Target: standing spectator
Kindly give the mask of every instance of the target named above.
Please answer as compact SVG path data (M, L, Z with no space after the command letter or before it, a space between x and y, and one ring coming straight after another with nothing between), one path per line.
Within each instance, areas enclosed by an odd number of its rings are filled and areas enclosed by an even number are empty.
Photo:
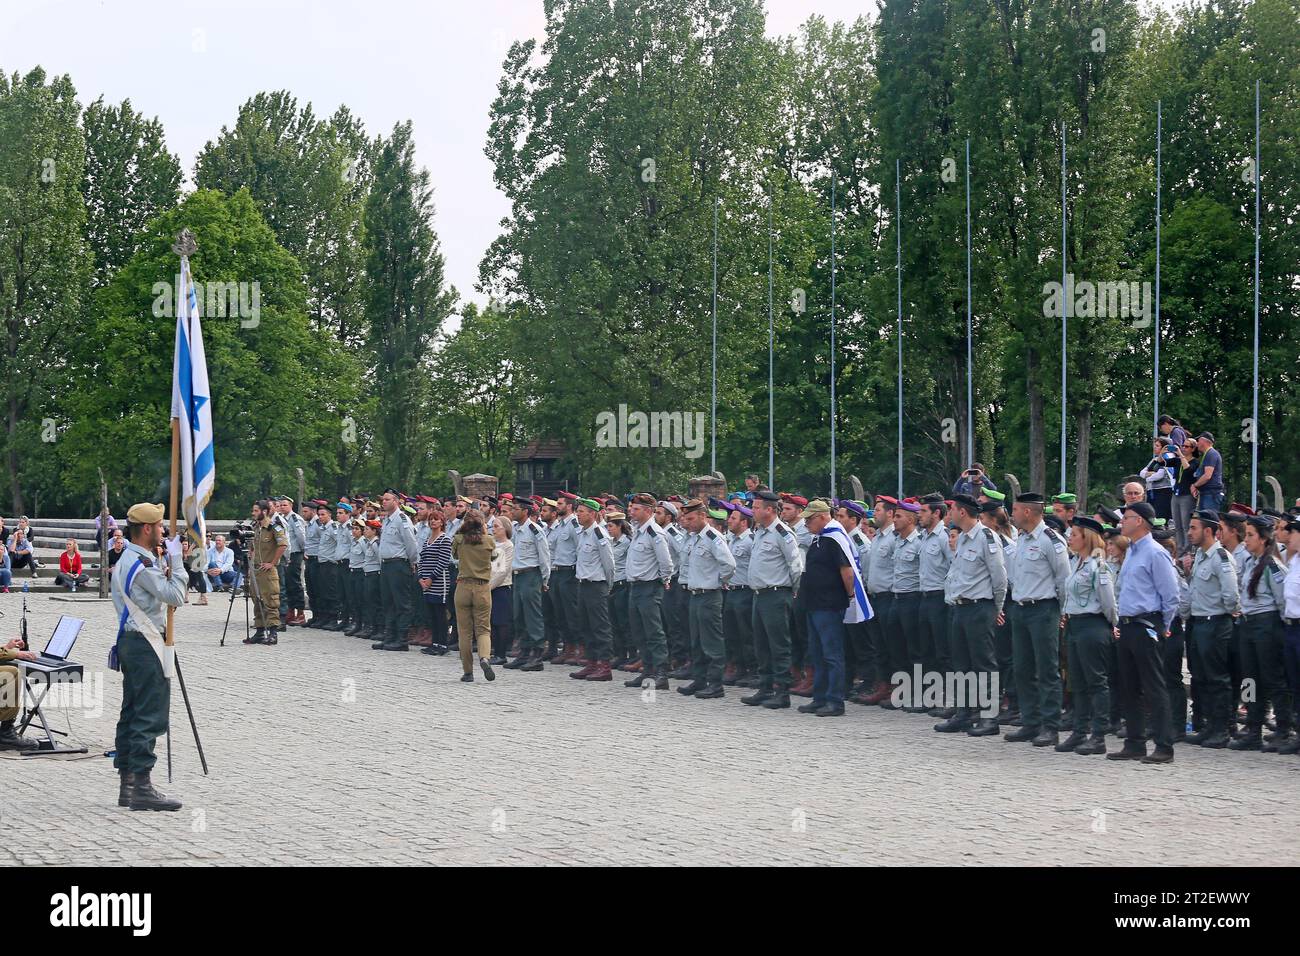
M7 545L9 539L11 535L12 531L5 526L4 518L0 515L0 544Z
M0 547L0 593L9 593L12 580L12 568L10 555L8 549Z
M1188 433L1179 421L1168 415L1161 415L1157 421L1158 432L1163 437L1166 444L1177 448L1182 446L1189 438Z
M431 610L432 620L432 644L422 649L422 653L433 655L444 655L448 649L447 607L450 590L449 570L452 550L451 539L445 532L445 515L436 511L429 518L430 535L421 552L419 564L418 577L424 600Z
M1147 501L1152 504L1158 518L1168 520L1172 519L1172 500L1174 492L1174 475L1179 463L1178 454L1158 436L1153 442L1153 454L1151 459L1141 470L1139 474L1145 480Z
M1197 436L1197 447L1201 455L1200 463L1195 473L1195 479L1191 486L1191 492L1199 501L1198 508L1202 510L1221 512L1225 489L1222 472L1222 456L1214 447L1214 436L1207 431Z
M88 581L88 576L82 573L82 562L77 542L72 537L66 540L65 550L60 554L60 571L56 576L56 583L66 587L71 591L75 591L77 585L83 585Z
M512 619L512 568L514 548L511 523L502 516L497 516L493 523L492 533L497 545L497 549L492 561L490 584L492 602L491 613L492 653L490 663L497 666L505 664L513 638Z
M952 486L952 495L963 494L978 498L981 493L988 490L997 491L996 485L987 475L982 464L975 461L958 479Z
M41 566L35 555L29 538L21 528L15 530L13 537L6 549L11 559L11 568L31 567L33 579L38 578L38 571Z
M1200 456L1195 439L1186 437L1180 445L1175 447L1179 461L1177 474L1174 485L1173 515L1180 553L1186 553L1188 549L1187 537L1192 515L1198 505L1190 490L1200 463Z

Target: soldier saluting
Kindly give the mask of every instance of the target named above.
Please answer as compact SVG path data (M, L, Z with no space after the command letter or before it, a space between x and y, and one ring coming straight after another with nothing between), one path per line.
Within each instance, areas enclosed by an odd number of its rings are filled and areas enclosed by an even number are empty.
M179 534L166 542L166 566L161 566L155 554L164 541L163 525L164 509L161 504L137 503L127 511L127 539L123 555L112 572L111 593L120 623L114 653L123 678L121 713L116 731L114 764L120 775L119 805L135 810L180 810L182 803L155 790L150 775L157 759L154 752L156 737L168 732L172 652L164 643L167 606L178 607L184 602L187 579Z

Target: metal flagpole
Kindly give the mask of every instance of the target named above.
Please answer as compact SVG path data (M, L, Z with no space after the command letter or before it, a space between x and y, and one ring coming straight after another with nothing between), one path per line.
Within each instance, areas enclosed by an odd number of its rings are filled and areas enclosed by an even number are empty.
M772 234L773 197L769 196L768 249L768 263L769 267L768 286L769 336L769 474L768 488L775 487L774 472L774 382L773 365L774 343L773 273Z
M1162 128L1162 104L1158 99L1157 106L1156 179L1156 217L1154 337L1153 435L1159 435L1158 423L1160 414L1160 297L1161 275L1161 150Z
M897 286L897 405L898 409L897 442L897 497L901 499L903 494L903 393L902 370L902 321L901 286L901 162L896 158L896 264Z
M966 302L967 374L967 446L966 467L970 467L975 458L973 449L973 355L972 301L971 230L970 197L970 141L968 137L965 145L966 157L966 254L967 276Z
M1251 468L1251 493L1250 502L1253 509L1257 504L1257 482L1259 439L1259 348L1260 328L1259 319L1260 297L1260 187L1261 179L1260 158L1260 82L1257 78L1255 90L1255 159L1254 168L1255 192L1254 299L1254 330L1252 419Z
M836 324L835 320L836 294L836 268L835 225L836 201L836 176L832 171L831 220L830 228L831 244L831 260L830 264L831 284L831 338L830 343L831 375L830 379L831 395L830 424L831 452L830 465L830 497L836 498Z
M717 358L717 253L719 197L715 197L715 203L713 221L713 261L712 265L713 277L712 302L712 353L711 382L711 472L717 470L716 450Z
M1067 270L1066 225L1066 146L1065 125L1062 119L1061 126L1061 198L1062 220L1062 291L1061 400L1060 471L1060 490L1063 495L1067 488L1066 479L1067 393L1067 333L1070 304L1069 297L1066 293Z

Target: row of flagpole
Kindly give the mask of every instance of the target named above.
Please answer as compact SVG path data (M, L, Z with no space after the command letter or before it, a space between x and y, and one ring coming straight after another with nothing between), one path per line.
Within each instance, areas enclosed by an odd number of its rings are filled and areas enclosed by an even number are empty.
M1060 492L1067 492L1068 372L1068 217L1066 131L1063 121L1060 126L1061 144L1061 370ZM1259 385L1260 127L1260 81L1255 82L1255 145L1253 175L1255 191L1252 418L1251 439L1251 503L1257 500ZM1155 168L1155 271L1153 349L1153 434L1157 434L1160 411L1160 316L1162 237L1162 101L1157 101ZM966 465L975 461L973 369L971 190L970 139L965 140L966 334ZM837 495L836 392L836 288L837 268L836 245L837 178L831 173L830 259L831 300L830 309L830 496ZM903 494L903 411L901 217L901 159L895 158L895 187L897 378L897 493ZM774 487L774 343L773 197L769 197L768 218L768 484ZM713 214L712 365L711 402L711 468L716 471L717 339L717 257L719 200L715 198Z

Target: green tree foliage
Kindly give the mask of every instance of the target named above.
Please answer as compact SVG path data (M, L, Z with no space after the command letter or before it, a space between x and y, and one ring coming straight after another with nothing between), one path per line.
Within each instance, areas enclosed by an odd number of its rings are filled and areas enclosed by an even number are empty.
M10 503L16 514L27 510L25 488L48 478L51 429L64 429L67 421L59 399L66 391L66 348L81 320L90 261L83 236L86 210L81 188L87 155L73 85L66 75L47 82L45 72L38 67L25 76L0 74L0 330L0 376L4 397L4 425L0 431Z
M117 506L145 497L165 501L170 465L170 402L175 319L161 313L175 281L179 261L171 248L182 227L191 229L199 247L190 262L195 282L257 282L260 289L260 315L254 318L207 316L203 324L215 436L217 483L212 511L218 514L243 514L252 495L294 490L293 465L304 466L314 484L330 479L342 437L338 423L356 398L361 369L354 357L332 340L315 334L309 321L300 264L278 242L246 189L229 198L213 190L200 190L150 224L133 256L97 296L97 317L78 340L73 385L67 402L72 423L58 446L69 487L96 487L96 469L102 469Z

